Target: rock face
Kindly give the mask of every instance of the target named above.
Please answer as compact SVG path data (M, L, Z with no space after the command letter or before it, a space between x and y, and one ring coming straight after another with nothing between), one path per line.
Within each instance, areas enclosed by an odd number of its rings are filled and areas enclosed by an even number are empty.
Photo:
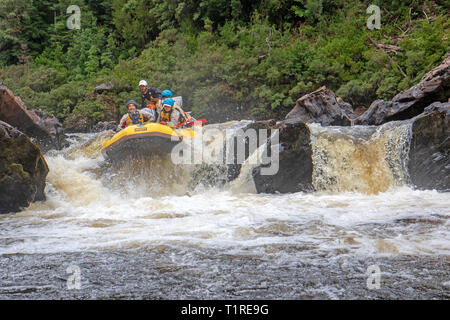
M256 189L258 193L274 193L278 192L282 193L306 191L313 191L312 178L313 169L312 156L312 151L309 128L306 124L298 120L286 120L274 125L270 122L257 122L250 127L257 129L263 128L268 129L279 129L279 135L280 148L279 159L279 171L274 175L262 175L261 170L263 166L259 166L253 169L252 174Z
M117 127L117 122L115 121L102 121L104 122L99 122L93 127L92 132L99 132L111 130L115 130Z
M363 125L379 125L390 121L410 119L422 113L427 106L434 102L446 102L450 96L450 55L447 55L442 64L426 74L424 76L419 83L408 90L398 94L390 101L378 100L374 101L366 112L358 118L354 120L354 124Z
M27 110L27 109L20 97L16 97L7 87L0 83L0 120L18 128L27 135L36 139L44 152L52 148L61 149L64 145L64 135L62 131L62 125L56 117L45 115L41 110Z
M66 137L63 131L62 125L60 121L53 115L49 115L45 114L42 110L30 110L29 112L34 114L39 118L38 125L46 130L51 135L52 139L51 144L44 149L54 148L59 150L68 146L69 144L66 139Z
M45 189L45 179L49 170L46 162L38 146L33 143L26 135L4 122L0 121L0 213L16 212L29 205L31 202L45 200L44 187Z
M355 117L351 105L345 102L341 98L337 98L333 92L325 87L322 87L311 93L305 95L298 99L294 108L290 111L286 117L287 120L294 119L306 123L316 122L325 126L334 125L346 126L351 125L351 119Z
M248 141L245 136L241 136L240 133L244 133L254 124L249 121L245 121L243 122L238 122L231 126L226 126L224 127L220 124L209 125L209 128L203 132L207 138L209 134L207 130L218 130L226 135L225 131L229 129L230 136L224 136L223 157L219 162L221 164L214 164L204 163L197 165L192 174L190 185L196 187L201 184L204 186L222 186L226 183L236 179L240 173L242 165L238 160L236 145L231 153L232 160L228 162L226 158L228 152L227 145L231 145L231 141L238 142L238 140L245 145L245 154L244 159L248 158L249 154L248 145ZM206 145L210 144L206 141ZM208 152L207 148L205 151Z
M425 109L424 113L416 117L412 126L412 135L409 157L408 169L412 185L420 189L434 189L442 191L450 191L450 102L444 103L435 102Z
M411 136L408 160L406 165L411 185L416 188L421 189L444 191L450 191L450 102L443 103L435 102L426 108L423 113L410 120L405 120L411 123ZM260 165L253 169L252 175L255 186L258 193L271 193L310 192L315 190L313 183L313 147L311 143L311 133L309 127L303 122L296 120L286 120L275 124L269 121L254 122L249 128L258 129L279 129L280 137L279 170L275 175L262 175L261 170L264 166Z

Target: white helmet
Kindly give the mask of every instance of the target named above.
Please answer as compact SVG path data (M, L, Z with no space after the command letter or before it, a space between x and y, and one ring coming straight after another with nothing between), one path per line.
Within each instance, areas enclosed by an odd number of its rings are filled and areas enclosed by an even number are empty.
M148 84L146 80L142 80L139 82L139 86L143 85L144 86L148 86Z

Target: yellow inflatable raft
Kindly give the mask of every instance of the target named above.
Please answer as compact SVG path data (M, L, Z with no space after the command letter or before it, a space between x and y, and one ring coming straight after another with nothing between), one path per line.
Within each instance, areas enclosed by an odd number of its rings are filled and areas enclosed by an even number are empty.
M185 138L193 138L195 132L191 129L174 129L168 126L156 123L146 123L142 125L131 125L117 133L109 140L104 143L101 150L104 157L116 161L129 156L148 157L157 154L163 154L170 153L175 145L179 143Z

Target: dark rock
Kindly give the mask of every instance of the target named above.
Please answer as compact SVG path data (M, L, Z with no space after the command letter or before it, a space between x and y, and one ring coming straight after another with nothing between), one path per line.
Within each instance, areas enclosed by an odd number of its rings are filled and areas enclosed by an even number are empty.
M325 126L332 125L337 125L346 126L351 125L351 120L354 116L353 110L350 104L345 102L340 97L336 98L335 94L324 86L313 92L308 94L307 94L298 99L294 108L290 111L286 117L286 119L296 119L305 123L309 123L314 122L319 123Z
M447 55L442 64L431 71L424 75L419 83L411 88L403 92L398 94L390 101L378 100L374 101L366 112L362 115L354 120L354 124L361 125L379 125L391 121L410 119L422 113L427 106L434 102L447 102L450 96L450 55Z
M16 127L29 136L36 139L39 145L44 152L50 149L55 148L59 150L65 146L65 137L62 129L62 125L56 117L46 115L40 110L28 110L20 97L17 97L8 89L4 85L0 84L0 120L4 121L9 124Z
M103 122L99 122L93 127L92 132L96 132L95 133L104 131L115 130L117 127L117 122L113 121L105 121Z
M412 121L410 146L407 167L411 184L418 189L434 189L440 191L450 191L450 102L441 103L437 101L426 108L423 113L411 120L405 120ZM284 193L304 191L314 191L312 180L313 170L311 135L309 127L303 122L296 120L286 120L271 126L268 121L264 122L256 122L250 127L259 129L264 128L280 129L280 139L279 168L278 174L265 176L261 174L261 169L265 166L261 165L253 169L252 175L258 193Z
M412 135L409 156L408 169L412 185L420 189L434 189L442 191L450 191L450 102L443 103L437 102L427 107L423 113L415 118L412 127Z
M4 122L0 121L0 213L17 212L28 206L31 202L45 200L45 195L44 191L45 185L45 179L49 170L46 162L38 146L31 142L30 138L15 128Z
M104 83L100 85L95 88L94 89L94 93L101 94L105 91L110 91L114 89L114 83L112 82L107 82L109 83Z
M355 108L354 112L357 117L358 117L365 113L368 109L367 107L361 106L356 108Z
M52 137L54 146L58 151L69 146L69 144L64 133L62 124L53 114L49 115L40 110L33 109L28 112L36 114L35 115L39 118L38 125L45 129Z
M278 129L279 133L280 152L279 153L279 171L274 175L262 175L261 169L269 165L261 165L253 169L252 174L256 189L258 193L273 193L278 192L282 193L306 191L306 192L313 191L312 178L313 167L312 158L312 151L309 128L305 123L297 119L292 120L286 120L274 125L269 122L257 122L251 127L255 128Z
M354 120L353 124L358 125L380 125L386 122L386 118L387 119L395 114L400 108L398 104L391 101L375 100L370 106L368 110L360 116Z
M91 132L93 127L92 120L87 117L80 117L77 119L78 118L72 115L74 114L72 114L65 120L64 125L64 131L68 133L87 133Z
M194 188L200 184L207 186L222 186L226 183L236 179L240 173L242 165L238 160L237 153L237 139L246 139L245 135L245 131L253 125L255 124L251 122L239 122L234 125L227 127L222 127L222 124L213 124L208 126L204 133L209 129L218 129L223 132L227 129L235 132L229 137L225 137L223 148L223 160L222 165L203 163L201 165L197 165L193 173L190 185L194 187ZM227 144L226 138L234 140L234 150L231 151L227 150ZM248 140L244 141L245 147L245 155L244 160L249 156ZM232 159L228 162L226 158L228 152L230 152ZM244 136L240 134L244 132ZM232 144L229 140L228 144Z

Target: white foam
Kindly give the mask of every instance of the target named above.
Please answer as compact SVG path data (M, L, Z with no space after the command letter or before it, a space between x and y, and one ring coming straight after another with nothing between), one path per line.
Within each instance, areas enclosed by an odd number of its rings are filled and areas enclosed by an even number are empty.
M200 188L195 192L173 195L169 192L156 196L150 194L134 195L119 192L114 185L105 184L90 171L99 167L101 160L95 155L89 157L75 152L73 158L59 154L47 157L50 168L47 190L47 202L35 203L21 213L1 217L0 253L46 253L70 251L132 249L163 245L211 248L237 253L250 251L256 254L268 255L273 254L282 256L286 254L279 247L295 246L301 248L295 254L303 255L331 253L341 250L357 254L405 254L431 255L450 254L450 234L448 226L450 211L450 194L433 191L421 191L395 186L385 192L372 195L355 192L333 193L329 191L278 195L256 194L221 188Z

